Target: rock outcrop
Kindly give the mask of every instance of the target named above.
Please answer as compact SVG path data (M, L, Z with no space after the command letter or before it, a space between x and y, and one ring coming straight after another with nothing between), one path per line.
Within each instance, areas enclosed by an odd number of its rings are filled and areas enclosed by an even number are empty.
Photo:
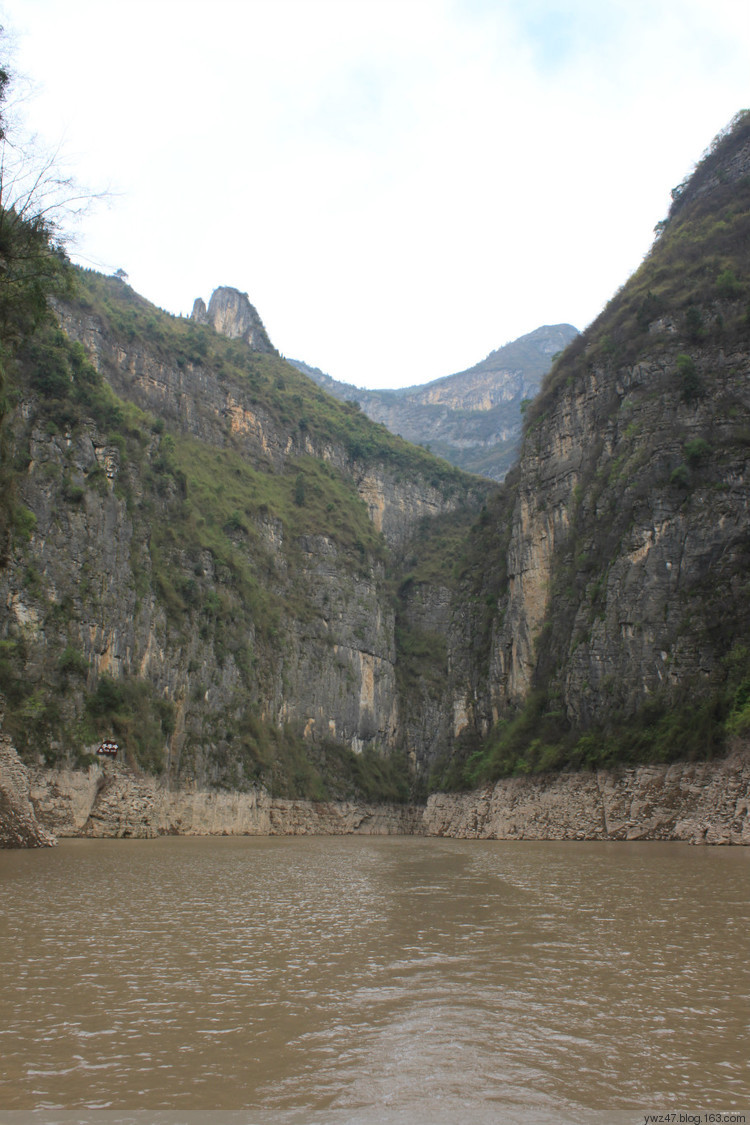
M255 351L270 353L275 351L259 315L246 294L232 287L219 287L213 292L207 309L201 298L196 299L191 318L202 324L208 324L221 334L233 339L240 339Z
M91 766L88 770L34 770L26 783L26 797L40 821L58 837L135 838L147 839L165 835L333 835L352 834L375 835L410 834L420 829L421 810L411 806L377 805L351 801L313 801L273 798L262 788L241 792L201 788L195 785L170 786L158 780L109 763Z

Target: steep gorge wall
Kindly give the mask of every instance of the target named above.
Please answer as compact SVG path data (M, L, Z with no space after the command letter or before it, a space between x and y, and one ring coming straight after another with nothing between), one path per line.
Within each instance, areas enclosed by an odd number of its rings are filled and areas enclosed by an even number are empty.
M92 677L138 675L151 681L157 694L175 703L178 723L169 738L169 760L178 767L186 741L195 748L193 769L200 778L213 779L202 745L214 744L220 756L228 752L221 744L242 710L254 704L271 723L302 723L308 735L325 734L360 749L373 743L388 745L393 741L396 704L394 626L382 562L364 561L323 535L304 537L289 546L273 519L259 527L256 566L263 562L266 578L299 614L278 620L286 642L272 645L255 635L252 619L235 642L236 650L223 652L200 604L200 593L222 590L222 570L209 551L183 562L184 582L192 583L194 608L188 605L178 626L156 595L149 525L138 519L116 486L126 474L130 491L138 496L140 481L113 457L108 475L97 473L107 438L93 430L70 444L63 435L32 432L31 457L23 484L23 498L36 519L28 547L14 555L0 573L0 597L8 609L8 628L24 652L33 677L66 677L67 686L62 705L71 720ZM61 653L73 648L87 671L59 669ZM251 654L257 673L249 684L240 662L245 652ZM60 503L61 488L79 489L75 503Z
M568 350L532 408L513 485L516 490L508 562L507 604L495 631L490 670L495 715L522 703L534 687L561 703L570 722L578 728L631 718L652 700L707 699L725 681L728 663L745 643L750 623L747 575L750 564L750 508L748 498L750 411L750 323L747 317L747 212L750 154L747 121L717 144L715 154L685 187L651 255L592 326Z
M705 634L707 604L719 594L725 599L714 624L746 612L742 589L750 532L747 498L747 448L743 434L750 418L750 364L745 350L727 354L719 347L691 346L692 360L711 386L699 400L684 401L676 359L686 345L683 339L622 370L597 363L584 372L576 386L565 390L528 438L522 462L508 558L509 583L508 610L493 651L493 676L500 701L520 702L530 690L540 658L539 638L545 625L544 646L553 648L564 669L557 677L571 718L578 722L601 717L616 704L633 713L642 697L669 683L680 684L711 677L723 655L720 641Z
M401 738L421 778L427 778L436 762L443 761L461 737L487 735L491 724L482 636L486 605L468 596L465 582L455 585L413 582L401 588L396 622L405 639L402 643L412 654L408 665L396 669L407 682L400 696L399 721Z
M313 746L329 740L356 751L402 747L404 701L397 671L396 615L389 572L421 521L477 504L487 487L466 477L463 490L431 467L413 472L408 453L378 456L377 434L364 433L376 454L359 455L291 418L281 390L272 409L258 391L259 384L289 379L289 369L265 349L261 361L276 364L243 378L228 364L193 361L135 330L115 331L104 316L85 301L57 309L67 337L79 344L120 399L156 416L107 424L90 419L59 425L57 408L42 410L32 380L9 423L21 472L16 489L31 522L0 572L0 598L8 610L0 639L33 689L23 704L32 721L24 732L26 754L71 760L94 744L83 745L78 727L103 674L136 692L135 677L148 686L150 718L164 717L164 763L169 777L244 787L273 766L275 729ZM252 499L264 489L288 508L296 472L315 497L330 486L332 499L305 533L293 532L272 503ZM241 479L251 509L225 513L219 552L215 535L195 530L212 519L209 474ZM188 495L186 476L209 450L196 496ZM44 692L51 683L56 691L53 715ZM126 309L141 300L122 289ZM138 735L145 703L131 725ZM171 434L186 437L177 451ZM344 488L348 507L338 510Z

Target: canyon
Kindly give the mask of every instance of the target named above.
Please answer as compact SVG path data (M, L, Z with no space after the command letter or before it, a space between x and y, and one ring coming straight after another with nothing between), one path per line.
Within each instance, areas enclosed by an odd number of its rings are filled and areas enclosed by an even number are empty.
M750 730L750 517L746 490L750 421L750 238L750 114L739 114L681 186L650 253L593 324L565 347L525 410L520 452L502 483L467 473L396 436L352 401L339 401L277 353L247 295L224 286L188 318L169 317L137 294L120 278L73 270L70 290L50 298L51 318L30 335L18 330L3 408L4 489L0 578L0 693L5 698L2 818L8 840L58 834L150 835L178 831L401 831L515 838L666 838L747 843L746 739ZM106 772L95 757L101 739L114 736L124 747L116 769ZM444 391L439 380L424 391L432 406Z

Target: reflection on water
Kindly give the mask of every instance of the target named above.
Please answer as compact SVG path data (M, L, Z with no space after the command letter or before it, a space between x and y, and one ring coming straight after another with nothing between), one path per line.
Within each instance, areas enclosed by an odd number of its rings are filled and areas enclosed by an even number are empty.
M153 841L66 841L55 850L0 853L0 949L4 982L0 998L0 1105L5 1110L53 1107L262 1110L280 1122L289 1111L325 1111L351 1121L494 1120L532 1122L574 1120L576 1108L727 1108L750 1105L748 1065L750 853L742 849L696 849L679 845L517 843L384 838L168 839Z

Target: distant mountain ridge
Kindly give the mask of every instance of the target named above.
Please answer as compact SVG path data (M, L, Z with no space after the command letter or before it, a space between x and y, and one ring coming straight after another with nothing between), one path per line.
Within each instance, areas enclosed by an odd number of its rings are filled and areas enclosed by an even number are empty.
M367 416L410 441L425 446L458 467L499 481L503 480L515 457L520 438L523 401L534 397L556 354L562 351L578 334L578 330L568 323L543 326L491 352L485 359L468 369L421 385L391 390L369 390L335 380L320 370L301 361L288 361L329 393L344 401L357 401Z

